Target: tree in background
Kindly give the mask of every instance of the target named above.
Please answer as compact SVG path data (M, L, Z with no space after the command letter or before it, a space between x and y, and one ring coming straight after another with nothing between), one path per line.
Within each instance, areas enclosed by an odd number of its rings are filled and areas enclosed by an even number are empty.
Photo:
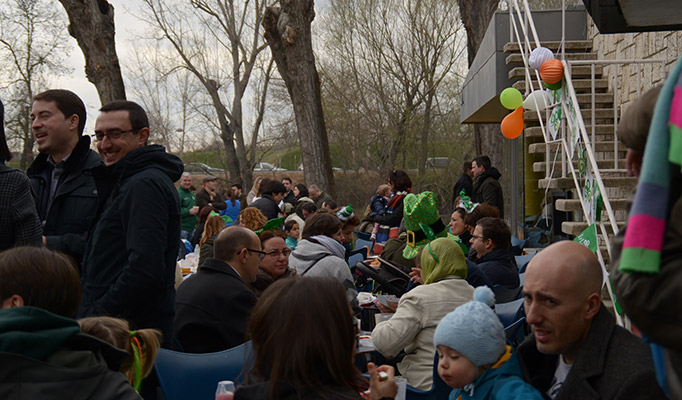
M303 162L306 185L317 184L320 188L334 196L335 192L328 139L323 112L319 76L316 68L312 45L311 24L315 16L313 0L282 0L279 7L268 7L265 11L262 23L265 30L265 36L280 75L286 84L293 105L301 151L301 158Z
M58 39L65 36L66 19L62 11L53 7L45 0L6 0L0 3L0 58L4 61L0 70L0 87L6 107L6 128L11 141L20 145L23 149L19 168L26 169L33 160L34 137L31 128L32 122L29 118L33 96L47 87L49 77L64 73L68 71L63 62L68 53L68 42Z
M98 92L102 105L115 100L126 100L126 94L115 46L114 7L105 0L59 0L67 12L70 21L69 32L77 41L85 56L85 70L88 80L94 84ZM52 9L52 6L46 4L44 9Z

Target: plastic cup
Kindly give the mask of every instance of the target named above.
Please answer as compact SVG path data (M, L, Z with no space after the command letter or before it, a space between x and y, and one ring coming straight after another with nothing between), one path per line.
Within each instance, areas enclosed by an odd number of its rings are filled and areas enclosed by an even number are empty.
M220 381L217 386L215 400L233 400L234 396L235 387L233 381Z
M399 377L394 377L395 381L398 387L398 390L396 395L394 399L397 400L405 400L406 398L406 392L407 382L405 378Z

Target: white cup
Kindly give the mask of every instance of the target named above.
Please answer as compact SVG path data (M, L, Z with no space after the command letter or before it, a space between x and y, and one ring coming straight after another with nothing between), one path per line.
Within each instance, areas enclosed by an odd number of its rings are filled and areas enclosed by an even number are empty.
M396 395L394 399L397 400L405 400L406 398L406 392L407 382L405 378L399 377L394 377L395 381L398 387L397 395Z

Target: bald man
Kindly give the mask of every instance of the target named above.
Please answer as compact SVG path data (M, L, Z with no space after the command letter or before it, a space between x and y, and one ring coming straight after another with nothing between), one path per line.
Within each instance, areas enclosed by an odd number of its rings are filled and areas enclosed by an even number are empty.
M553 244L536 255L527 267L523 291L526 317L533 333L517 350L524 372L524 378L550 399L665 399L664 395L657 384L654 369L647 345L624 329L616 325L613 317L602 305L600 296L603 277L601 267L595 255L583 245L569 240Z

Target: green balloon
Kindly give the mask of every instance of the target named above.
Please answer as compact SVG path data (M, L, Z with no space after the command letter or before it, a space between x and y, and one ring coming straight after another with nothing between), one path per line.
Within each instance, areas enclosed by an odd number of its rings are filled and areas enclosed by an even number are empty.
M500 101L502 105L506 108L510 110L515 110L523 105L523 97L519 90L512 87L504 89L500 95Z
M551 90L557 90L561 88L562 86L562 82L560 81L556 83L552 84L549 84L543 81L543 85L547 88Z

